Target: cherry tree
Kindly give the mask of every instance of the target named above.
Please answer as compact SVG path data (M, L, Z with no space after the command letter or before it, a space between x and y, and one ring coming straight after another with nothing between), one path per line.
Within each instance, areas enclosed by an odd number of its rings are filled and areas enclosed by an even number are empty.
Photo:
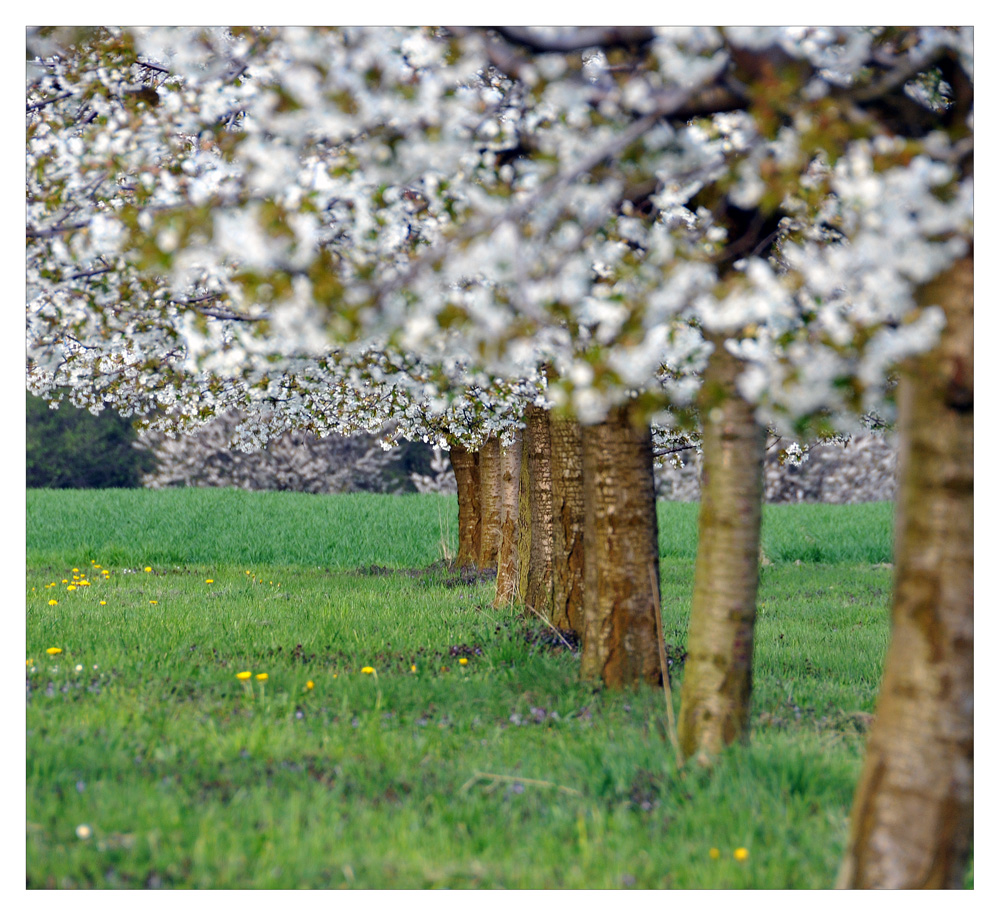
M545 377L543 403L578 426L584 501L583 673L615 686L661 680L655 621L658 588L651 420L674 428L698 408L707 474L681 722L687 756L708 754L745 733L750 690L763 428L836 430L884 399L887 369L940 346L953 370L942 389L971 428L971 344L960 330L972 258L972 35L956 29L506 29L134 29L73 36L39 31L30 34L27 185L29 386L40 394L68 382L76 403L94 407L108 398L123 412L161 411L168 426L200 421L224 406L254 404L248 442L275 425L330 422L359 399L355 383L327 394L327 373L378 351L436 363L444 334L452 363L487 380ZM971 808L971 688L950 669L971 662L971 591L942 606L928 593L912 604L903 600L929 572L906 559L913 514L901 499L895 634L885 686L903 698L914 684L894 671L917 651L929 659L920 684L943 698L928 732L893 728L910 707L881 703L872 743L875 772L883 775L901 741L918 757L953 735L934 777L911 766L863 783L844 883L955 883ZM949 870L927 870L927 849L889 815L894 791L961 813L949 821ZM903 411L904 465L920 486L947 485L927 472L930 450L906 452L915 413ZM942 525L932 532L958 546L955 563L971 562L971 534ZM893 843L917 850L904 868ZM955 566L924 559L949 580ZM944 631L954 652L932 650ZM972 458L963 432L953 444Z

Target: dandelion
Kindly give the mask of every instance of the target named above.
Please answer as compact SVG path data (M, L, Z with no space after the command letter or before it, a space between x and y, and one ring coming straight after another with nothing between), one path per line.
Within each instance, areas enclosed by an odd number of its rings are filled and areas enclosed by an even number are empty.
M733 852L734 858L738 861L745 861L749 856L749 851L744 847L739 847Z
M266 673L258 673L255 678L259 681L266 681L268 678L268 674Z
M210 578L209 578L205 580L206 584L212 584L214 583L214 579Z
M75 584L71 584L67 586L67 590L69 591L76 590L77 586Z
M713 859L719 859L721 854L719 848L712 847L709 851L709 856Z
M411 672L416 673L417 669L416 665L414 664L412 665L411 666Z
M62 653L62 649L58 647L51 647L46 650L48 655L54 656Z
M244 691L249 698L253 699L253 691L252 687L249 683L249 680L252 676L252 672L248 671L238 672L236 676L242 683Z
M468 659L466 658L460 658L458 663L462 666L464 666L468 664Z
M370 666L366 666L361 669L361 674L375 674L375 669Z
M34 664L34 660L32 658L28 658L26 661L26 666L30 667Z
M79 569L78 568L74 568L70 571L73 573L79 573Z
M63 584L67 584L69 580L65 579L62 579L61 582Z
M75 833L80 840L88 840L92 834L91 828L86 824L81 824L76 827Z
M90 586L91 584L88 580L84 579L82 579L78 584L81 586Z
M309 691L314 689L314 683L311 679L306 682L305 688L308 692Z
M59 602L55 599L50 599L48 603L51 606L56 606Z
M100 605L105 605L107 604L106 600L102 600L98 603L100 603Z
M143 568L145 572L152 572L152 568L151 566L147 566Z
M150 603L152 605L157 605L159 601L155 600L150 600L149 604Z

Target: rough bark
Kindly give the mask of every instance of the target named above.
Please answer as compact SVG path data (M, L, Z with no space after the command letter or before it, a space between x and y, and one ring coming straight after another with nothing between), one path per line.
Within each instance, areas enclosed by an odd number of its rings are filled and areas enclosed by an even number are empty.
M854 800L850 838L837 885L846 888L954 888L964 886L973 824L973 260L971 254L921 291L922 302L943 307L948 323L938 348L904 367L899 387L900 493L897 505L892 637L864 767Z
M472 452L460 445L452 444L450 451L450 457L456 480L458 497L458 523L459 545L456 561L458 566L476 566L480 557L481 525L478 452Z
M582 632L583 626L584 559L584 498L581 427L574 419L552 417L550 425L551 449L553 524L553 605L552 624L559 628Z
M615 409L602 424L582 427L582 445L585 504L585 545L584 611L581 674L586 680L600 678L607 687L637 686L641 682L662 683L654 608L658 607L658 543L651 433L648 424L634 425L625 406Z
M759 569L765 430L756 422L753 407L739 396L734 385L743 365L717 340L705 371L699 405L702 421L703 465L698 545L679 725L679 740L684 758L707 759L747 734L752 683L753 644Z
M481 524L480 549L478 565L481 569L497 569L501 535L501 446L498 438L492 437L483 442L479 451L480 508Z
M530 489L529 501L530 505L531 529L529 565L524 599L526 606L551 621L553 594L552 543L553 518L552 513L551 446L549 415L547 410L531 405L526 410L525 448L527 455Z
M526 442L526 430L521 435L521 459L519 483L517 529L517 596L519 601L523 603L527 594L531 551L531 492L529 463Z
M520 511L522 452L522 433L518 431L510 445L502 450L500 458L501 502L500 528L501 532L497 568L496 592L494 607L508 606L520 600L519 581L518 522Z

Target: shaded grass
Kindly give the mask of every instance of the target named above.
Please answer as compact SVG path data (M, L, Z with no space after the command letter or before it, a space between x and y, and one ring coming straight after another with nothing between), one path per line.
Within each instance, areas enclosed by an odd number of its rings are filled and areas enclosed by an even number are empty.
M457 505L454 495L310 494L195 488L157 491L135 490L29 490L27 494L27 565L74 566L84 557L115 566L158 564L298 565L351 569L373 564L395 568L425 567L447 554L453 557L457 549ZM771 562L875 564L892 561L892 503L852 505L765 505L761 544ZM693 560L696 552L698 503L659 503L658 508L661 558Z

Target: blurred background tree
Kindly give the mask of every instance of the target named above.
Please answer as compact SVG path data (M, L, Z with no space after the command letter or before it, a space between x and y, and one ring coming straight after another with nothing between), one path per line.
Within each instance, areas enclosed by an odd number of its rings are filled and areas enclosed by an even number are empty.
M142 474L152 471L155 466L155 458L150 452L137 446L137 434L129 420L110 410L103 411L97 416L67 404L53 411L44 399L26 394L26 484L28 488L130 488L142 486Z

